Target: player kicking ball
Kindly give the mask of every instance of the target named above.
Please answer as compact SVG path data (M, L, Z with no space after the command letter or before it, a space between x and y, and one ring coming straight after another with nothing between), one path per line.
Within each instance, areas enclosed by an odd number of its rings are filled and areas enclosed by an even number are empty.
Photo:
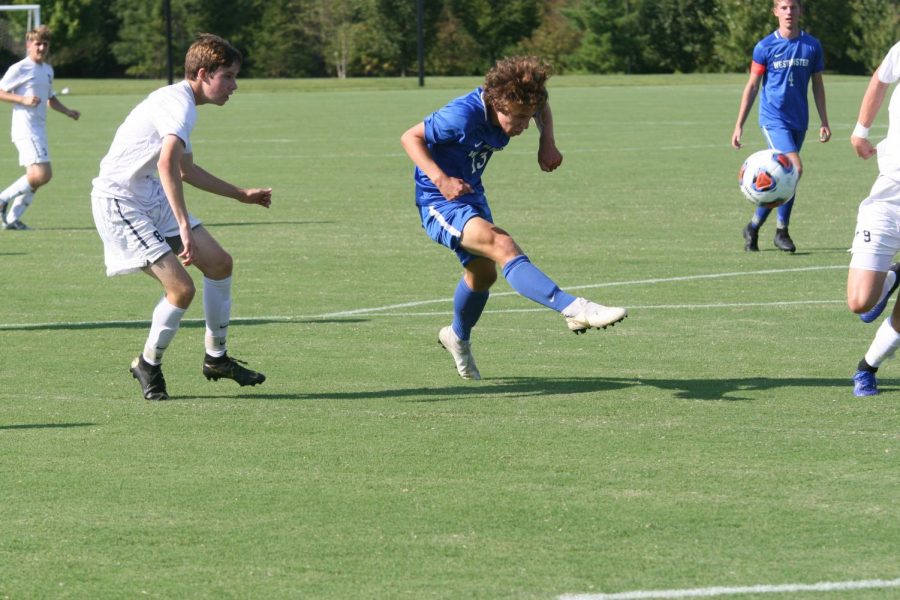
M568 294L532 263L509 234L494 224L481 179L490 157L527 129L533 119L540 132L538 163L543 171L550 172L559 167L563 158L555 143L546 83L551 73L548 65L536 57L514 57L501 60L486 74L484 86L454 100L405 132L400 141L414 164L415 195L423 226L431 239L453 250L463 267L463 276L455 290L453 323L439 331L439 342L454 358L459 375L466 379L481 379L471 349L470 336L485 307L491 286L496 282L498 264L511 287L521 295L562 314L570 330L580 334L591 328L605 328L621 321L627 316L627 309L600 305Z
M194 162L190 136L197 120L197 106L204 104L224 105L237 87L236 80L243 56L224 39L210 34L201 34L188 50L185 61L185 81L156 90L134 108L117 131L109 151L101 163L99 176L93 180L92 207L96 227L102 240L108 277L140 270L159 281L165 292L153 312L150 330L143 352L132 361L131 373L140 383L144 399L167 400L168 394L160 363L195 294L194 282L185 267L194 264L203 274L203 301L206 323L205 348L202 373L208 379L230 378L242 386L261 384L266 376L244 367L226 353L226 338L230 317L233 259L186 208L183 182L217 195L268 208L271 203L271 188L239 188L209 173Z

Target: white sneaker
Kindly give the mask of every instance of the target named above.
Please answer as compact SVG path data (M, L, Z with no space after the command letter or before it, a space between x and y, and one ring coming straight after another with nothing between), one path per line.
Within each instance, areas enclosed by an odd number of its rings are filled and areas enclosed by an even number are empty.
M591 328L604 329L609 326L622 321L627 317L627 309L618 307L609 307L591 302L583 298L578 298L563 311L569 329L577 334L582 333Z
M438 336L439 342L454 358L459 375L465 379L481 380L481 376L476 366L471 350L471 345L469 341L461 341L449 325L440 330Z

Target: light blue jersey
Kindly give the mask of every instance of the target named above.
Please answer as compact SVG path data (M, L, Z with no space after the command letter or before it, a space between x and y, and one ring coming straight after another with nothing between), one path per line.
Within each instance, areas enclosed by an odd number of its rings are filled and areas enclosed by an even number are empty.
M762 89L759 112L759 125L764 128L768 127L804 131L808 128L809 114L807 94L811 75L824 71L824 54L820 42L815 38L802 31L798 37L793 39L785 39L777 30L761 40L754 48L751 69L753 73L763 76Z
M474 192L457 198L455 202L477 205L486 203L481 177L493 152L502 150L511 140L500 127L492 123L482 97L482 89L478 88L468 94L457 98L424 119L425 141L433 159L448 176L462 179L471 186ZM416 193L416 204L421 207L446 200L428 176L417 167L415 171Z

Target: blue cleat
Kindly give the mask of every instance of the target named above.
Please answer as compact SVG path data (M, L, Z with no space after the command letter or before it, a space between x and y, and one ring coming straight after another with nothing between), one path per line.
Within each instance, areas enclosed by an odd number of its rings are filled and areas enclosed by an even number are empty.
M877 319L882 314L886 307L889 299L900 285L900 263L894 263L890 268L896 275L894 283L884 298L880 301L870 310L859 315L860 320L865 323L870 323Z
M874 373L868 371L858 370L853 377L854 385L854 395L857 397L862 397L876 395L879 393L877 387L877 381Z

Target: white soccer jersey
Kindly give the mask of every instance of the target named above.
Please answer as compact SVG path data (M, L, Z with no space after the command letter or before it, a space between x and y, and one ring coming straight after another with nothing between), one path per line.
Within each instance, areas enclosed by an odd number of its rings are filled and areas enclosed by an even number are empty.
M53 67L46 63L36 63L28 57L10 66L0 82L0 90L24 96L37 96L42 101L35 107L28 107L18 104L13 105L11 125L11 138L15 140L35 136L45 137L47 108L49 99L55 95L52 86L54 75Z
M153 197L154 181L158 179L157 165L164 137L171 134L180 138L185 146L185 153L192 153L190 136L196 122L197 114L195 98L188 82L183 81L157 90L134 108L118 129L108 152L101 162L99 175L93 180L94 192L108 197L146 202Z
M889 128L887 137L880 142L877 147L877 154L880 173L900 184L900 86L896 86L892 95L889 106ZM887 84L892 84L900 80L900 41L889 50L878 71L878 76L880 81Z

